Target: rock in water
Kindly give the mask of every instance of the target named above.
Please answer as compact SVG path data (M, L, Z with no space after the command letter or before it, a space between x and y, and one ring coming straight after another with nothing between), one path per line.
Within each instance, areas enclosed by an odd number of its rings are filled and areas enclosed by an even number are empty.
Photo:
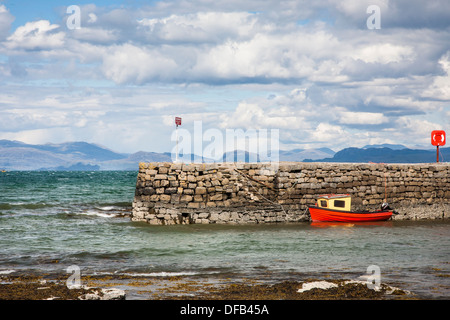
M111 289L101 289L101 292L97 291L94 293L85 294L85 295L79 297L80 300L124 300L126 295L124 290L113 288L109 288Z
M328 289L336 287L338 287L339 286L335 284L330 282L324 281L314 281L316 282L305 283L302 285L302 289L298 289L297 293L298 292L301 293L309 290L317 288L318 289Z

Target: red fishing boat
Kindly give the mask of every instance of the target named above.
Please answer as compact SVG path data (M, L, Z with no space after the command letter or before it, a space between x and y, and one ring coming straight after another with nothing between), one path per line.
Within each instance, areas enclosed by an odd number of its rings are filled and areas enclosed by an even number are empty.
M308 207L312 222L363 222L384 221L390 219L394 212L387 203L383 203L382 207L380 210L368 212L364 211L351 211L351 198L349 194L331 194L327 195L323 195L319 196L316 205Z

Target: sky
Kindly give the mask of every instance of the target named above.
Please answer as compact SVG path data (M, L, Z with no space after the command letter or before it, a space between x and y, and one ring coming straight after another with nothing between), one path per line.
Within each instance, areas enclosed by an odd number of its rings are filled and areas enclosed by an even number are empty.
M98 144L118 152L129 153L140 151L170 152L173 148L174 117L181 117L183 130L193 131L195 121L201 121L203 130L279 130L279 149L288 150L326 147L338 151L344 148L386 143L431 149L430 136L432 130L445 130L450 134L450 0L333 0L263 1L164 0L158 1L0 0L0 138L35 144L84 141ZM73 5L80 10L68 10Z

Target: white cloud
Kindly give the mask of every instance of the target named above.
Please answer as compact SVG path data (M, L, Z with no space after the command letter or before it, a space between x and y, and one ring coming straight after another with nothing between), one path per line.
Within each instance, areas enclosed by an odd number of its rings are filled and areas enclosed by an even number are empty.
M292 129L301 127L302 122L299 117L290 111L289 108L284 108L273 110L264 110L256 104L244 102L240 102L235 111L231 116L223 115L221 127L226 128L246 128L251 127L257 129L277 128Z
M347 139L348 133L341 127L336 125L332 125L326 122L321 122L311 134L311 138L315 141L320 142L331 142L335 144L341 144L343 139Z
M293 32L287 34L273 33L257 33L251 39L243 41L230 40L199 53L198 62L193 70L200 75L210 76L216 78L238 81L242 78L256 78L256 81L264 81L272 79L289 79L306 78L324 72L318 66L322 58L333 57L338 41L331 34L321 31Z
M162 54L157 50L147 49L138 47L131 44L123 44L125 45L115 46L110 49L103 58L103 64L102 68L104 73L107 78L111 79L117 83L135 83L140 84L154 80L164 80L171 77L177 66L175 62Z
M106 43L104 44L111 43L119 38L114 30L109 30L97 28L87 27L72 30L72 34L73 38L83 42L98 43Z
M423 93L423 97L428 97L433 99L444 100L450 100L450 50L440 58L438 62L445 73L445 75L441 76L435 76L433 82Z
M7 8L3 5L0 5L0 41L6 38L9 33L11 25L14 20L14 18L10 13Z
M173 15L163 18L145 18L138 21L145 31L148 39L153 40L184 43L189 42L222 42L224 38L245 38L254 35L255 31L259 31L256 27L257 19L254 14L243 12L199 12L197 13L182 15Z
M348 124L371 125L376 125L384 123L388 121L387 117L380 113L358 112L351 112L345 111L347 112L341 112L339 122L342 124Z
M415 58L415 54L413 48L409 46L394 45L390 43L381 43L383 44L376 43L378 44L364 46L356 50L356 52L352 56L353 59L359 59L367 63L379 63L386 64L392 62L400 62L404 60L408 60L411 61Z
M430 146L430 136L432 131L442 129L442 124L434 122L424 119L419 119L411 117L400 117L396 122L398 127L397 134L401 134L411 144L421 144L428 147Z
M40 21L29 22L22 26L18 27L14 33L7 39L6 47L11 49L42 50L61 47L64 43L64 32L52 32L60 27L58 25L52 24L47 20L38 20Z

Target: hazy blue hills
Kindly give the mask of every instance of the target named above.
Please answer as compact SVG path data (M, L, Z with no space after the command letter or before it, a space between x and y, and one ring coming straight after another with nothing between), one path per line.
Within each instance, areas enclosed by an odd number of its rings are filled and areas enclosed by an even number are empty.
M327 157L332 157L336 152L328 148L318 148L316 149L296 149L288 151L280 151L279 158L280 156L280 161L302 161L305 159L313 159L311 160L319 159Z
M367 145L362 148L362 149L377 148L388 148L393 150L397 150L408 149L406 146L398 144L374 144L372 145Z
M115 152L101 146L84 142L71 142L56 144L30 145L19 141L0 140L0 169L5 170L97 170L101 167L99 163L106 161L125 159L128 155Z
M417 149L399 148L393 149L385 147L370 147L368 148L346 148L338 152L332 157L320 159L305 159L304 162L341 162L364 163L372 162L383 163L429 163L436 162L436 150L427 150ZM447 161L450 159L450 148L440 148L440 162Z
M108 149L95 144L84 142L69 142L58 144L30 145L19 141L0 140L0 148L5 148L12 149L23 148L43 151L44 152L48 152L55 155L67 155L83 160L91 160L102 161L107 160L122 159L127 157L127 155L114 152Z
M69 142L58 144L48 144L36 145L28 144L18 141L0 140L0 170L70 170L74 171L79 170L87 171L96 170L137 170L139 162L172 162L170 152L162 153L141 151L130 154L119 153L99 145L85 142ZM429 150L409 149L401 145L392 145L384 144L366 146L362 148L347 148L337 152L327 148L307 149L297 149L279 152L279 161L328 162L364 162L405 163L436 162L436 150ZM266 160L244 151L234 151L223 155L220 161L244 161L249 162ZM212 162L214 160L191 154L187 154L184 158L197 162ZM441 148L441 161L450 159L450 148Z

